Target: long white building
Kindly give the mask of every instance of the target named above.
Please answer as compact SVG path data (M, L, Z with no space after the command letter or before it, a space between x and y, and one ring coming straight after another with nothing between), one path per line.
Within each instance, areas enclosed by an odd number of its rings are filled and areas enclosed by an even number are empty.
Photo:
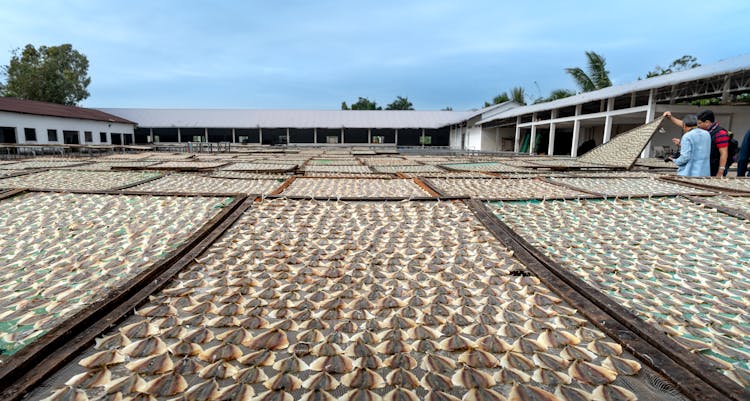
M451 146L451 124L473 117L477 112L376 110L261 110L239 109L176 109L109 108L100 110L137 122L139 126L135 132L136 143L193 142L225 142L259 144L388 144L402 146Z

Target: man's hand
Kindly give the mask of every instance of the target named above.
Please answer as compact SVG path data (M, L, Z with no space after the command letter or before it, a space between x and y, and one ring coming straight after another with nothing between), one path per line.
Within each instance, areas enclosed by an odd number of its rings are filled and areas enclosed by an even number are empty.
M672 141L674 145L679 146L680 146L681 140L680 138L672 138Z
M716 177L723 177L723 173L725 169L725 167L728 163L728 147L719 148L720 159L719 162L719 169L716 175Z

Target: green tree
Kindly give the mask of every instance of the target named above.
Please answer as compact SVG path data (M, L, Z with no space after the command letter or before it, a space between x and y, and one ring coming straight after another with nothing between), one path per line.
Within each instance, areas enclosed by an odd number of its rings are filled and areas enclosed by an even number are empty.
M669 73L682 71L694 68L701 66L697 61L696 57L689 55L685 55L677 59L676 59L665 69L659 66L655 66L654 70L647 73L646 78L664 75Z
M510 100L510 98L506 92L504 92L494 97L493 100L492 104L495 105L500 104L506 102Z
M534 104L542 103L560 99L572 96L576 94L574 91L566 89L556 89L551 92L549 96L545 98L543 97L539 98L534 101Z
M572 76L582 92L587 92L600 89L611 86L612 84L609 78L609 71L606 70L606 62L603 57L592 51L587 51L586 54L588 61L588 72L586 72L582 69L577 67L566 68L565 71Z
M526 105L525 96L525 89L522 87L513 87L510 92L511 93L510 97L513 101L522 105Z
M510 98L507 93L508 92L502 92L493 98L492 103L485 101L484 103L484 107L488 107L494 105L500 104L510 100Z
M575 95L575 92L571 90L567 89L556 89L558 90L553 90L548 98L548 101L550 101L564 98L569 97Z
M377 106L376 102L371 101L367 98L359 97L357 102L351 104L350 108L346 108L346 102L342 102L342 110L382 110L383 107Z
M29 43L23 50L17 49L13 51L13 55L8 65L2 67L2 73L7 77L7 81L0 85L0 95L22 99L35 100L68 105L75 105L89 96L87 88L91 80L88 74L89 63L87 57L74 49L71 44L65 44L51 47L41 46L37 49Z
M414 110L413 105L408 99L400 96L396 96L398 97L391 103L387 105L386 110Z
M441 111L453 111L453 108L449 106L444 107L446 108L441 109Z

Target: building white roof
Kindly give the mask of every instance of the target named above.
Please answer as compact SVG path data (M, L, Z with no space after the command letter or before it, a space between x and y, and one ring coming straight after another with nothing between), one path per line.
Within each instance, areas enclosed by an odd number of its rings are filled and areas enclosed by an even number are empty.
M436 111L372 110L261 110L239 109L162 109L140 108L101 108L99 110L137 122L140 127L163 128L169 127L232 128L394 128L441 128L470 118L477 111Z
M693 81L746 70L750 70L750 54L727 59L710 65L702 66L687 70L645 79L626 84L609 87L594 91L581 93L573 96L548 102L518 107L510 109L483 119L475 124L480 124L495 120L519 116L541 111L546 111L615 97L634 92L675 85L686 82Z

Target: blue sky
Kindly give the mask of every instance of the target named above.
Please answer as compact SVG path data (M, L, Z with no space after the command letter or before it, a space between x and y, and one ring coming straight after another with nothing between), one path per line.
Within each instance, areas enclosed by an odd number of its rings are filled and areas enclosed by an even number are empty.
M658 65L665 66L684 54L694 55L704 65L750 52L750 2L741 0L685 1L442 1L300 1L81 0L65 1L37 0L0 0L0 65L8 64L12 50L30 43L37 46L70 43L89 58L92 81L84 107L105 107L305 109L339 109L343 100L350 104L362 95L384 106L399 96L408 97L417 110L437 110L449 106L456 110L476 109L499 93L518 85L525 88L529 100L559 88L576 89L573 81L564 71L565 67L586 66L585 50L593 50L605 57L613 84L631 83Z

